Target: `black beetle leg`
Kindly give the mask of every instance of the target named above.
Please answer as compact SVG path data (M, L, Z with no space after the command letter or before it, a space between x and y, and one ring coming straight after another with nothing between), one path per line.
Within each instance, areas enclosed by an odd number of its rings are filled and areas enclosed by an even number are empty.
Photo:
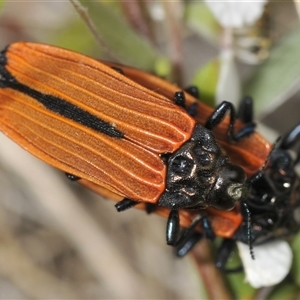
M187 108L186 109L187 112L190 116L195 117L197 114L197 110L198 104L199 103L195 102L192 104Z
M252 123L253 121L253 101L251 97L247 96L242 99L242 100L238 110L237 116L239 120L246 124L248 123Z
M73 175L69 173L65 173L66 177L70 180L73 181L77 181L81 179L80 177Z
M195 98L199 100L200 100L200 94L199 89L195 86L190 86L186 88L185 91L186 92L191 95ZM195 102L188 107L186 109L187 112L190 116L195 117L197 113L197 110L198 102Z
M156 204L150 203L146 203L146 213L149 214L153 213L157 208L159 206Z
M175 253L177 257L184 257L203 237L202 233L196 232L194 234L189 237L189 239L184 242L186 243L180 244L178 245L175 250Z
M124 199L116 203L115 206L118 212L124 211L130 208L131 208L139 203L139 202L126 198L124 198Z
M300 141L300 124L298 124L288 133L287 133L280 143L279 148L284 149L282 150L287 150L292 148L296 143Z
M113 66L114 67L110 67L119 73L123 75L124 75L124 72L122 68Z
M235 133L234 132L234 126L236 115L234 107L232 103L225 101L223 101L215 110L212 114L208 119L205 126L207 129L211 130L221 123L225 115L229 110L230 114L230 120L228 132L229 138L234 141L238 141L246 136L248 136L254 132L255 124L256 123L250 123L245 125L239 132Z
M191 224L183 233L179 239L176 245L176 255L180 257L181 257L187 254L195 245L203 237L210 239L214 239L215 238L215 234L213 230L210 222L206 215L198 214L193 220ZM202 225L203 234L196 231L196 229L199 224L203 224Z
M187 86L189 87L185 88L185 91L189 94L193 96L194 98L199 99L200 99L200 94L199 89L195 86Z
M195 102L188 107L186 107L186 101L184 91L177 91L179 92L175 92L174 97L174 102L179 106L184 108L190 116L194 117L197 113L197 108L198 104L199 103Z
M200 214L198 214L192 221L189 227L183 231L183 232L178 241L176 246L179 246L185 244L189 239L196 231L195 231L197 226L202 223L203 216Z
M221 270L226 273L234 273L243 271L243 267L241 266L231 269L226 269L226 264L228 261L234 250L235 246L235 241L231 239L223 239L222 243L218 249L217 251L216 260L216 266Z
M186 102L185 95L183 91L177 91L179 92L175 92L174 96L174 100L175 104L185 109L186 109Z
M297 124L294 128L287 133L282 139L279 144L278 149L285 150L289 150L293 148L296 144L300 142L300 124ZM300 153L298 148L296 159L293 161L293 165L296 166L300 161ZM286 152L278 152L280 153L278 154L276 155L279 156L279 154L282 153L282 156L287 155ZM280 168L280 165L277 167ZM280 160L283 161L283 159Z
M175 246L179 236L180 229L179 214L178 210L171 210L168 218L166 232L166 240L168 245Z

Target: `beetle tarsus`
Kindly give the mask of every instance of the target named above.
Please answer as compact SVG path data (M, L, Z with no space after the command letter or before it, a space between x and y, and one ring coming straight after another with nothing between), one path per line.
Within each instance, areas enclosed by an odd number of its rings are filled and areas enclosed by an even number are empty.
M185 95L183 91L177 91L179 92L175 92L174 96L174 100L175 104L181 107L186 108L186 102Z
M146 206L146 212L147 214L151 214L151 213L155 212L158 206L156 204L150 203L146 203L145 208Z
M139 203L139 202L126 198L124 198L124 199L120 201L116 204L115 205L116 208L118 212L124 211L130 208L131 208Z
M175 253L177 257L183 257L199 242L203 237L204 236L200 233L196 232L185 242L186 243L180 244L176 247Z
M295 146L294 145L300 141L300 124L297 124L290 132L286 134L286 135L282 140L279 146L279 148L285 150L290 149Z
M202 220L202 226L204 234L205 237L212 240L216 237L214 236L216 236L211 224L210 220L205 216L203 216L201 222Z
M237 115L237 116L239 120L246 124L248 123L252 123L253 121L253 101L251 97L247 96L242 99Z
M73 181L77 181L81 179L81 178L75 175L69 173L65 173L66 176L69 180Z
M235 268L229 269L226 268L226 264L228 261L234 250L235 246L235 241L231 239L223 239L222 243L220 246L217 251L216 260L216 267L222 271L222 272L229 273L234 273L243 271L243 267L241 266Z

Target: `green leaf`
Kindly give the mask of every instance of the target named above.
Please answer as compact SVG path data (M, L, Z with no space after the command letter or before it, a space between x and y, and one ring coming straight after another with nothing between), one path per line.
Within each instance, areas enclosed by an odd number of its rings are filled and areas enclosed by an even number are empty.
M57 32L55 32L50 40L51 44L52 44L68 49L82 53L92 55L97 57L101 57L101 50L96 42L94 38L90 33L87 27L83 24L82 20L78 18L67 24L63 27ZM49 42L49 36L46 42L50 43ZM97 49L97 53L95 53L95 49Z
M202 101L212 107L215 107L215 98L218 81L219 77L220 67L220 63L219 59L215 59L209 62L196 73L192 81L192 84L197 86L200 92L200 96L201 100Z
M164 78L168 77L171 72L171 68L172 69L170 61L165 58L159 58L161 59L157 59L153 70L154 70L154 74L163 78Z
M300 57L299 53L300 45L300 25L284 37L274 48L271 53L270 59L266 61L263 65L259 67L257 73L249 81L245 87L244 94L251 95L256 102L255 107L255 114L268 112L273 109L274 109L290 96L300 89Z
M252 298L256 292L256 290L249 285L249 284L245 282L245 273L243 272L235 272L237 273L228 274L226 277L227 280L231 290L232 290L235 299L243 299ZM226 268L230 269L231 268L235 268L238 266L242 266L242 263L238 255L238 252L236 251L229 262L228 264L227 262Z
M153 70L156 62L160 57L149 41L139 35L128 25L120 12L113 6L102 3L103 2L87 1L82 0L81 3L86 8L91 19L94 23L102 39L105 43L111 53L119 59L119 61L125 64L146 70Z
M287 300L291 300L298 299L297 295L299 295L299 290L295 285L287 283L283 283L283 284L278 285L267 299L270 300L283 300L281 299Z
M219 24L216 20L208 6L204 3L199 1L188 1L185 8L185 16L188 26L200 35L204 37L214 45L218 45L219 36L221 31L221 28Z
M1 0L0 3L0 13L1 13L6 3L6 0Z
M292 266L291 273L293 276L293 278L299 287L300 287L300 233L298 233L294 238L291 244L291 245L293 252L293 261Z

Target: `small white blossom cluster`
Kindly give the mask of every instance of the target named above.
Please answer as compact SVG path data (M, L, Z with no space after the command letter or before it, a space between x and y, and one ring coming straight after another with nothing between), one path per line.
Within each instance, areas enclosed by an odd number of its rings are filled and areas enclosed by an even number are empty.
M250 1L245 1L241 0L237 1L224 0L220 1L208 0L204 0L209 7L220 24L224 27L238 28L251 25L257 21L263 13L264 7L267 1L266 0Z

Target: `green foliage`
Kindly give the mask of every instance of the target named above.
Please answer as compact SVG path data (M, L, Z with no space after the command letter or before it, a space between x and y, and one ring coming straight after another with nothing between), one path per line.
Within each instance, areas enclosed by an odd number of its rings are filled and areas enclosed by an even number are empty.
M102 39L111 53L116 57L124 64L147 70L153 71L156 61L160 57L157 52L149 42L149 41L135 32L127 23L123 17L114 6L100 2L88 1L81 1L82 5L87 9L89 16L94 23Z
M288 283L283 282L283 283L277 286L272 292L267 299L270 300L283 300L281 299L287 300L291 300L298 299L299 291L300 293L299 288L297 288L294 284Z
M293 278L298 286L300 287L300 250L299 252L300 246L300 233L298 233L293 240L291 244L294 255L293 260L292 268L291 272L293 276Z
M185 17L187 25L194 31L198 33L212 43L217 45L218 41L219 33L220 35L221 28L219 24L206 4L202 2L198 1L191 1L187 3L185 11Z
M244 272L237 272L226 275L226 279L233 295L235 295L235 299L243 299L252 298L254 295L256 290L249 285L249 284L245 282L245 276ZM233 254L229 262L227 263L226 268L230 270L238 267L242 266L242 263L238 255L238 251L236 250Z
M202 101L212 107L215 107L215 98L218 82L220 70L220 63L218 58L215 59L209 62L198 71L195 75L192 81L192 84L198 87L201 92L201 101Z
M88 29L84 24L81 19L78 18L73 20L67 24L52 36L51 44L52 44L68 49L82 53L93 55L95 54L95 57L101 57L103 54L103 50L97 44L94 38ZM97 49L97 53L95 53L95 49Z
M0 14L5 6L6 2L6 0L1 0L0 3Z
M299 90L300 76L300 57L299 53L300 43L300 28L299 26L287 33L274 47L271 52L270 58L261 66L257 70L254 75L245 86L244 93L253 97L256 102L256 113L269 111L271 107L275 107L283 102L292 94Z

